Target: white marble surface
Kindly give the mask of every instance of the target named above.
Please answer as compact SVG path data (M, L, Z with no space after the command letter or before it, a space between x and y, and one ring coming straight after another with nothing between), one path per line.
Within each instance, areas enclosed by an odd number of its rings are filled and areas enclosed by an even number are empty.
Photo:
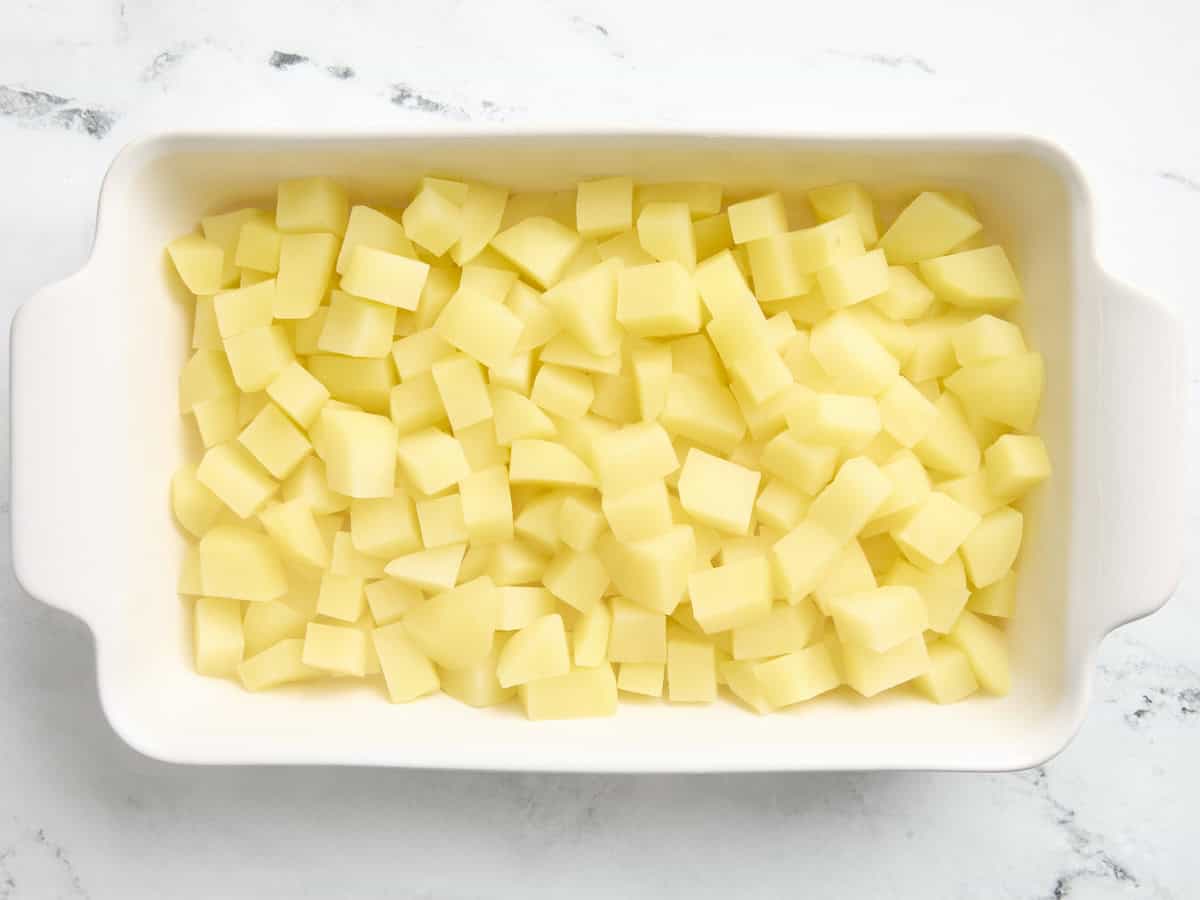
M0 898L499 896L780 896L1015 898L1200 897L1194 847L1200 798L1200 583L1193 553L1177 596L1160 614L1111 636L1101 651L1098 691L1082 734L1059 759L1031 773L997 776L899 774L819 777L548 777L320 769L195 769L152 763L120 744L98 712L91 639L82 625L31 600L14 584L9 563L6 440L0 486ZM491 121L668 123L807 127L900 125L1030 131L1059 140L1079 159L1095 188L1100 257L1114 272L1182 309L1196 347L1195 243L1200 211L1200 57L1194 50L1200 11L1187 0L1141 4L1130 0L820 4L813 6L747 0L709 13L702 4L531 0L408 4L385 0L316 3L156 0L0 0L0 301L8 315L39 286L74 271L87 255L100 176L122 142L147 131L173 127L292 125L393 129L439 117Z

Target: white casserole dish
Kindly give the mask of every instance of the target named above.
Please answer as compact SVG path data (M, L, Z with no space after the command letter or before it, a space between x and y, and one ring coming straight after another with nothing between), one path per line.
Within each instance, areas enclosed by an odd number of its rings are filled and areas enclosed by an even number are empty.
M1182 559L1187 372L1182 326L1167 309L1105 275L1092 256L1090 198L1077 168L1054 146L1023 138L878 138L698 133L438 131L366 137L175 135L134 143L118 156L104 181L94 251L81 272L41 292L17 314L12 333L12 483L13 557L17 578L33 596L86 620L96 636L99 694L113 728L136 749L159 759L192 763L316 763L451 768L626 772L903 769L1008 770L1036 765L1064 748L1086 714L1097 645L1111 629L1158 609L1176 584ZM990 231L1009 250L1027 289L1023 326L1047 361L1047 390L1038 429L1049 447L1056 475L1028 501L1018 612L1010 626L1014 687L1010 696L938 708L898 690L866 704L845 692L762 719L729 702L707 707L629 704L614 719L530 723L511 710L478 712L441 697L393 707L371 686L249 694L233 683L197 677L191 670L187 621L174 589L183 543L169 512L168 481L185 454L196 455L190 426L177 413L177 375L187 348L191 314L171 287L162 246L203 216L255 200L269 205L278 179L321 172L342 179L356 195L401 199L429 169L495 181L520 189L564 187L583 177L626 172L643 181L711 179L739 193L770 185L800 200L804 188L841 179L860 180L888 195L930 185L970 190Z

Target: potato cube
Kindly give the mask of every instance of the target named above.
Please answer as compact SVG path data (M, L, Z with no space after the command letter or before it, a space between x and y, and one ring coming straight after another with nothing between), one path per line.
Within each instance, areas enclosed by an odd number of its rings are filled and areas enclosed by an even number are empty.
M603 534L597 542L596 551L619 593L648 609L670 615L680 601L687 587L687 579L694 567L697 554L696 538L692 528L686 525L676 525L666 533L639 541L624 543L618 541L610 534Z
M320 570L329 564L329 551L311 509L303 499L298 498L268 507L258 514L262 525L275 544L286 556Z
M613 177L581 182L577 185L576 221L579 234L586 238L603 238L629 230L633 224L633 183L630 177Z
M204 595L265 603L286 594L288 584L284 567L271 541L265 534L239 525L216 525L200 539L199 552L201 583Z
M592 551L578 551L567 549L562 551L551 560L542 577L542 582L558 599L580 611L586 613L599 603L610 582L605 566Z
M188 290L197 295L214 295L223 287L224 253L220 245L197 234L189 234L171 241L167 246L167 252L178 274Z
M945 640L956 646L966 655L982 689L988 693L1002 696L1008 693L1011 687L1011 675L1004 631L980 618L970 611L963 611Z
M628 333L642 337L662 337L687 334L697 331L701 323L700 299L687 269L677 261L669 260L652 264L621 269L618 278L616 318Z
M979 468L980 452L958 401L951 394L943 394L935 404L937 415L924 438L911 448L926 467L951 475L968 475Z
M559 534L560 514L564 500L564 495L558 492L549 492L540 495L529 501L515 518L514 529L517 536L533 545L536 549L547 554L556 553L560 545ZM574 549L590 549L590 545Z
M496 677L496 668L499 655L506 641L507 635L496 635L489 653L484 659L474 665L458 669L442 669L438 672L443 692L461 702L477 708L492 706L505 702L517 694L516 688L502 688Z
M665 405L669 381L672 370L672 358L670 348L661 344L646 342L635 344L631 352L631 368L639 414L643 421L652 421L658 417Z
M350 211L347 191L340 185L327 177L306 177L279 182L275 217L278 229L283 232L325 232L340 236L345 234Z
M392 497L352 500L350 520L352 545L358 552L371 557L389 560L401 555L418 550L422 545L419 533L417 516L412 500L403 494L397 494Z
M770 401L794 384L790 371L777 352L767 346L765 339L757 351L743 356L729 366L729 372L732 380L731 389L736 388L754 404L761 405Z
M727 210L732 237L735 244L744 244L774 234L782 233L788 230L786 210L782 195L777 192L764 196L730 205Z
M694 284L712 318L742 320L762 316L755 295L750 289L732 253L722 251L698 266L694 276Z
M663 613L650 610L621 597L615 597L611 602L611 622L607 648L608 659L613 662L628 663L654 663L661 664L666 661L666 617Z
M929 658L929 670L915 679L913 683L917 690L934 702L944 704L959 702L977 691L979 686L966 655L960 649L945 641L936 641L927 647Z
M514 536L512 503L507 472L504 466L498 465L468 475L459 485L464 522L470 541L475 544L490 544L511 540Z
M937 485L937 490L945 493L968 508L984 516L1006 505L1008 498L995 496L989 485L986 467L981 467L969 475L942 481Z
M723 531L735 534L748 534L756 495L761 478L760 473L724 460L697 449L688 452L678 484L679 497L684 508L695 520Z
M393 346L392 351L393 361L402 381L406 382L420 374L430 372L435 361L452 356L455 352L455 348L440 337L438 333L430 329L400 339Z
M279 270L275 281L274 316L278 319L304 319L315 313L329 289L338 251L338 238L331 234L313 233L309 234L284 234L281 240Z
M911 448L921 441L932 427L938 415L937 409L906 378L897 377L879 398L878 404L882 429L902 446Z
M493 412L488 390L477 362L463 353L436 361L432 367L432 377L451 426L456 432L492 418Z
M267 403L246 428L240 433L238 440L276 479L284 479L312 450L312 446L302 430L298 427L274 403Z
M401 437L396 444L396 452L401 470L410 481L425 495L434 495L463 480L471 471L460 443L454 438L437 429L428 428Z
M213 525L224 507L223 501L197 479L195 466L184 465L177 470L172 478L171 487L171 498L174 515L179 524L196 537L200 537Z
M340 512L350 506L350 498L330 489L327 481L325 465L320 459L312 456L305 458L284 483L280 494L284 502L300 498L311 507L316 514L322 515Z
M401 220L405 233L410 240L434 256L442 256L461 238L464 224L462 202L449 198L434 185L424 184L402 215Z
M809 497L778 477L773 477L767 481L754 504L755 516L760 523L784 532L790 531L803 517L809 505Z
M595 667L577 668L556 677L540 679L520 686L519 693L527 718L534 721L609 716L615 714L617 705L617 684L611 666L603 664Z
M693 231L696 247L698 260L703 261L725 250L732 250L734 246L728 215L722 212L693 221Z
M812 227L791 232L788 236L792 244L792 252L795 263L801 272L807 274L820 272L841 261L861 258L866 251L854 216L846 215ZM872 279L868 278L863 283L873 284ZM840 279L833 279L835 284L840 283Z
M197 296L195 300L192 335L192 349L200 349L221 351L223 347L215 312L213 296Z
M885 291L870 298L870 304L891 319L903 321L917 319L928 311L935 299L934 293L907 266L891 265L888 270L888 286Z
M851 644L842 644L842 664L844 668L846 683L864 697L869 697L913 679L928 671L930 663L924 639L918 635L882 653L875 652L864 646Z
M500 228L509 197L508 190L479 182L469 182L466 195L461 205L461 235L457 243L451 247L450 254L455 264L461 266L479 257Z
M320 441L315 430L312 437L315 449L325 464L330 489L354 498L390 497L394 491L396 462L398 446L395 428L388 418L369 413L325 407L313 429L319 428ZM401 465L405 464L406 456L401 452ZM414 439L410 435L405 441L410 442Z
M486 658L492 646L494 630L499 617L499 594L490 578L482 576L452 589L437 594L408 613L403 620L410 636L422 651L438 665L453 669L473 665Z
M512 443L510 463L510 482L514 484L538 484L589 487L596 487L596 479L590 468L577 456L561 444L555 442L538 440L517 440Z
M224 340L225 353L228 359L228 364L238 388L245 392L263 391L295 358L285 330L279 324L254 328Z
M634 379L628 375L611 375L603 373L594 373L592 377L595 394L592 405L592 411L598 416L617 424L632 424L640 420Z
M515 631L526 627L536 620L555 612L558 600L546 588L539 586L503 586L498 588L500 603L497 631Z
M320 670L304 664L302 658L305 641L301 637L283 640L247 659L236 668L244 687L251 691L264 690L284 684L310 680L321 677L324 673Z
M695 270L697 258L695 241L689 208L685 202L651 202L642 208L637 217L637 231L640 243L644 250L660 262L676 262L689 272Z
M394 703L407 702L437 690L440 683L434 666L413 641L403 623L397 622L373 629L371 638L387 688L390 701Z
M415 259L415 251L399 222L384 213L367 206L357 205L350 209L347 227L336 264L336 272L343 276L348 270L351 258L358 247L371 248Z
M794 606L784 603L774 602L767 614L756 621L732 629L732 657L737 660L759 659L784 655L800 651L811 643L821 632L823 616L811 601L804 600Z
M793 404L786 414L793 436L805 441L836 446L852 453L864 450L883 428L878 403L870 397L822 393L816 395L811 402Z
M830 605L841 644L865 647L880 654L913 637L919 637L928 626L927 608L917 590L907 586L886 586L866 592L840 597Z
M486 565L486 570L496 584L504 586L537 584L541 582L548 564L546 558L524 542L517 540L475 549L490 551L490 556Z
M857 225L865 246L873 246L878 240L878 231L876 223L873 202L868 192L858 183L844 182L808 190L808 199L817 218L823 222L847 216L852 216Z
M964 568L959 555L952 555L944 564L923 569L917 568L903 559L897 560L883 578L885 585L906 585L917 589L925 603L929 617L930 629L941 634L948 633L966 604L969 595Z
M591 380L586 373L577 370L545 363L540 368L534 380L531 395L532 402L542 409L566 418L578 418L586 414L594 399L594 387Z
M665 672L665 663L647 663L629 662L619 665L617 680L617 686L619 690L644 696L657 698L662 697Z
M813 598L822 615L832 615L835 602L845 596L872 591L878 586L873 571L859 540L851 540L838 551L814 587Z
M844 462L833 481L820 492L809 508L806 521L820 526L837 541L839 547L858 534L892 493L891 480L875 464L865 457L857 457Z
M237 416L239 429L249 425L268 403L268 398L264 390L251 393L242 393L239 397Z
M854 305L886 292L890 285L887 260L882 250L877 249L859 256L837 260L817 272L817 279L826 303L836 309Z
M543 295L542 302L552 310L563 329L577 340L588 352L599 355L608 355L618 351L621 344L621 333L616 316L618 263L603 262L587 268L577 274L566 277Z
M606 665L608 643L612 617L608 606L601 602L577 619L571 637L573 663L579 667L588 667Z
M198 545L189 545L185 549L180 566L179 577L177 581L177 592L182 596L196 597L204 594L202 583Z
M524 328L522 321L501 303L476 293L460 290L451 299L439 316L434 327L438 335L449 344L489 367L501 367L509 361L516 351L516 346Z
M541 679L559 676L567 673L570 669L570 658L562 617L556 614L549 614L534 621L513 634L499 654L496 673L500 686L511 687Z
M306 617L284 602L251 603L240 621L240 629L244 637L245 657L249 659L268 649L281 641L303 638L307 623Z
M319 351L363 358L382 358L388 356L392 348L396 311L394 307L362 299L334 289L318 343Z
M765 617L770 610L772 593L771 572L766 556L751 556L710 569L692 572L688 580L688 589L695 618L707 634L751 624Z
M602 508L609 525L617 539L623 541L636 541L656 536L669 530L673 524L666 485L661 481L654 481L618 494L604 494L602 498Z
M989 246L924 260L919 265L920 275L939 298L954 306L972 310L995 311L1006 308L1024 299L1021 286L1004 250L999 246Z
M1037 416L1044 384L1044 362L1040 353L1030 352L986 361L964 366L944 381L947 389L957 395L965 407L974 414L1025 431L1031 429Z
M365 606L364 586L365 581L361 576L341 575L326 572L322 575L316 611L320 615L347 622L355 622L362 616Z
M1017 573L1011 570L999 579L984 587L972 591L966 607L974 613L993 617L1008 618L1012 616L1016 607L1016 589Z
M960 327L952 334L952 342L958 363L963 366L1026 353L1026 347L1021 331L1015 324L985 313Z
M713 644L707 640L676 627L671 627L668 632L666 674L669 699L673 702L712 702L717 697L716 662Z
M708 182L669 182L640 185L636 188L636 206L638 213L651 203L683 203L687 205L692 217L710 216L719 212L721 208L723 187L719 184Z
M911 354L902 365L902 371L914 384L949 375L958 367L953 345L953 335L968 320L959 313L934 316L911 324L908 329L913 342Z
M363 677L366 673L367 653L365 632L352 625L341 626L310 622L306 629L301 660L304 665L336 674Z
M861 533L868 538L903 526L911 514L927 497L932 487L928 474L914 454L906 450L895 452L880 468L892 483L892 492Z
M603 356L591 353L569 334L560 333L547 342L538 355L542 364L553 364L590 372L598 372L608 374L618 374L622 366L622 354L618 352Z
M892 264L906 264L941 256L982 230L982 224L966 209L955 203L942 193L927 191L917 196L900 214L879 240L879 244ZM931 285L940 296L936 286Z
M757 661L737 661L718 658L718 682L725 684L734 695L753 711L761 715L771 712L771 708L763 692L763 687L754 672Z
M276 290L276 283L273 278L249 287L220 292L212 300L212 309L221 339L229 338L249 330L269 326L272 322Z
M943 493L935 492L929 494L903 526L891 534L903 553L918 567L942 564L956 551L981 521L980 516Z
M745 245L754 281L754 293L758 300L764 303L808 294L812 290L814 282L812 276L803 271L795 251L795 242L790 234L779 233L757 239Z
M361 245L353 249L340 284L343 290L358 297L401 310L416 310L430 270L430 265L407 256L365 245Z
M679 468L679 462L666 430L659 423L645 422L626 426L597 437L595 441L595 459L601 487L605 494L617 495L650 482L661 480Z
M808 496L814 495L831 480L837 463L838 451L832 447L799 440L789 432L782 432L770 440L764 447L760 461L760 468Z
M556 283L581 245L582 239L578 234L553 219L541 216L536 216L526 219L496 235L490 244L503 256L510 261L538 287L545 289Z
M198 481L215 495L242 519L255 514L278 489L279 485L253 456L238 444L228 443L208 448L194 475Z
M1045 445L1041 438L1035 435L1010 435L1001 436L986 450L985 459L988 483L992 492L999 497L1019 498L1028 492L1031 488L1050 476L1051 466Z
M466 544L454 544L405 554L390 561L385 568L386 575L425 591L444 591L453 587L457 581L466 548Z
M763 698L771 708L780 708L810 699L837 687L841 681L828 649L822 642L768 661L753 664L752 671L761 688Z
M977 527L971 532L961 546L961 554L972 585L978 588L986 587L998 581L1008 573L1015 560L1021 544L1023 528L1023 517L1020 511L1004 506L984 516Z
M294 361L283 368L273 381L266 388L267 396L294 421L302 427L308 427L315 421L321 409L330 397L328 390L301 365Z
M194 655L196 670L199 674L214 677L226 677L234 674L242 660L244 644L243 639L241 602L236 599L213 597L199 597L195 600L193 634Z
M332 574L360 577L366 579L381 579L385 573L385 560L362 553L354 547L352 535L348 531L339 530L333 533L333 542L329 570Z
M388 578L367 582L363 592L373 620L378 625L385 625L398 620L410 610L423 602L423 596L417 587Z
M416 513L419 520L422 543L427 550L448 545L466 543L469 539L463 512L461 496L456 492L442 497L421 500L416 503Z
M660 416L661 423L675 434L720 452L730 452L743 437L746 427L739 408L730 391L721 384L676 371L670 379L666 404Z
M596 539L603 530L606 522L600 507L591 497L568 495L558 498L556 507L555 535L567 546L580 552L592 549Z
M770 556L776 593L781 594L792 603L797 603L814 589L841 549L842 542L819 524L805 520L772 545Z
M810 350L824 370L833 378L841 389L854 394L880 395L898 379L900 366L896 359L870 333L851 317L841 314L836 314L813 326L810 338Z
M246 220L239 228L234 259L235 264L239 267L272 274L278 272L282 237L271 221L263 218L255 217Z

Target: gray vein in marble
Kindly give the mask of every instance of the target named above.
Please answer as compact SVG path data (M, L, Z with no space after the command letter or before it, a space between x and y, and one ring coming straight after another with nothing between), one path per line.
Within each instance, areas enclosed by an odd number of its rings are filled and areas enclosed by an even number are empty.
M0 900L10 900L10 898L52 896L63 898L89 898L90 894L83 884L65 848L48 837L44 829L38 829L30 835L0 850ZM46 891L48 885L57 885L51 892Z
M177 68L193 47L187 43L183 43L163 50L156 55L141 74L140 80L144 82L153 82L161 79Z
M1178 185L1192 191L1200 192L1200 180L1195 179L1177 171L1169 170L1162 170L1156 173L1159 178Z
M343 81L355 78L357 73L353 67L339 64L327 65L321 65L308 56L300 54L275 50L268 59L268 65L278 71L286 71L298 66L315 66L328 75L338 80Z
M325 67L325 71L334 78L340 80L348 80L352 79L357 75L353 67L342 65L331 65Z
M396 83L391 86L389 99L392 104L399 107L443 116L454 119L467 120L471 117L463 107L437 100L417 91L409 85L402 83Z
M1049 892L1043 896L1049 900L1061 900L1072 895L1075 885L1082 880L1109 880L1140 888L1142 883L1126 866L1114 858L1102 845L1102 836L1083 827L1077 820L1076 811L1055 797L1044 765L1029 771L1020 773L1015 776L1031 786L1035 795L1049 807L1055 822L1066 838L1073 857L1071 864L1057 874Z
M268 64L273 68L280 70L285 70L310 61L309 57L299 54L274 50L268 60Z
M880 53L862 53L836 50L826 51L831 55L864 62L893 69L913 69L928 75L937 75L936 69L926 59L910 54L893 55Z
M99 140L106 136L117 120L116 114L99 107L86 107L72 104L72 99L42 91L22 89L0 84L0 118L8 118L20 124L36 127L56 127L86 135Z
M569 20L570 24L576 31L589 38L598 39L603 46L615 57L623 59L625 55L624 51L615 45L610 31L606 26L577 15L572 15Z
M1130 727L1139 728L1151 720L1166 716L1182 721L1200 721L1200 673L1182 664L1167 664L1155 658L1147 648L1126 638L1125 645L1132 655L1115 661L1099 664L1098 671L1108 682L1134 688L1120 692L1121 700L1134 699L1134 708L1123 713L1124 720ZM1119 702L1115 699L1108 702Z

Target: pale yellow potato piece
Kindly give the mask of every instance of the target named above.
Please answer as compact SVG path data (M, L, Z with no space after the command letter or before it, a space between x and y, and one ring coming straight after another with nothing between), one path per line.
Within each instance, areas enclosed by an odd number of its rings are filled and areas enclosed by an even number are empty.
M639 213L637 219L637 231L640 243L644 250L660 262L674 261L690 272L696 268L697 253L690 211L686 203L655 201L646 204Z
M303 638L308 618L284 602L273 601L265 603L254 603L249 605L242 619L241 626L244 642L246 659L251 658L284 640Z
M1044 362L1040 353L1028 352L966 365L944 380L946 388L959 397L965 408L975 415L1007 425L1021 431L1027 431L1032 428L1037 417L1044 384Z
M875 217L874 204L870 195L862 185L851 182L843 182L808 190L808 199L817 218L822 221L828 221L848 215L853 216L861 234L864 245L873 246L878 240L878 230Z
M232 337L254 328L269 326L272 322L276 290L276 283L273 278L248 287L220 292L211 299L212 311L221 339Z
M623 268L618 275L616 318L627 333L642 337L665 337L688 334L697 330L701 323L700 297L684 265L673 258L648 265Z
M632 179L626 176L612 177L581 182L577 185L576 226L579 234L586 238L601 238L627 231L633 226L633 207L634 187Z
M597 436L594 443L594 458L601 488L605 494L619 494L647 483L662 479L679 469L679 462L667 431L657 422L645 422L626 426Z
M542 577L542 584L560 600L577 610L586 613L599 603L610 583L609 572L594 552L565 549L555 556L546 567Z
M512 635L505 645L498 658L496 671L497 679L502 687L513 687L541 679L565 675L570 669L571 663L566 634L561 615L549 614L535 620Z
M707 634L750 624L766 616L770 610L772 593L772 579L769 562L765 555L749 557L710 569L693 572L688 579L688 590L694 616Z
M721 452L730 452L745 434L746 426L737 403L729 389L717 382L676 371L669 380L666 404L658 420L668 429L679 436Z
M229 368L239 389L245 392L263 391L295 358L285 330L279 324L253 328L223 340Z
M918 195L900 214L878 241L892 264L906 264L941 256L980 231L983 225L967 210L955 203L942 193L927 191Z
M491 246L512 263L539 288L548 288L559 280L571 259L579 249L582 239L577 233L553 219L542 216L532 216L497 234L491 241Z
M367 662L366 632L352 625L344 626L310 622L306 629L301 660L304 665L335 674L362 677L366 674Z
M970 611L964 611L945 639L958 647L967 657L982 689L988 693L1003 696L1011 690L1011 674L1004 630L980 618Z
M843 463L833 481L821 491L810 506L807 520L822 527L839 541L839 546L857 535L888 498L892 490L891 482L875 463L864 457L856 457Z
M235 674L243 656L244 645L241 602L237 599L213 597L198 597L195 602L193 629L193 643L195 667L198 674L215 677L225 677Z
M681 202L687 205L693 218L714 215L720 211L722 202L723 189L720 184L709 182L667 182L637 185L635 197L636 207L639 213L647 204L659 202Z
M929 624L926 606L917 590L907 586L886 586L866 592L843 596L832 602L831 608L839 639L843 645L863 646L880 654L911 638L920 636Z
M798 651L753 665L752 672L760 687L764 699L771 708L780 708L810 699L837 687L841 681L828 649L822 642Z
M647 483L619 494L605 493L602 497L602 508L604 516L617 539L623 541L635 541L653 537L670 529L673 523L666 485L662 480Z
M500 607L497 630L502 631L514 631L524 628L536 620L555 612L558 600L543 586L520 586L512 585L498 587Z
M425 591L443 591L453 587L457 581L466 548L466 544L453 544L442 547L420 551L400 556L388 563L385 568L386 575Z
M934 404L937 414L923 439L913 446L913 450L926 467L949 475L960 476L970 474L980 467L980 451L965 417L960 402L952 395L946 392Z
M869 697L918 677L928 671L930 663L925 641L919 634L881 653L873 651L863 646L841 643L842 661L846 683L864 697Z
M551 364L543 364L534 379L530 398L535 405L545 411L567 418L579 418L587 413L593 402L595 394L593 382L585 372Z
M448 668L461 668L482 662L491 649L495 627L499 617L499 595L490 577L482 576L457 587L435 595L405 615L403 622L410 636L423 653L439 665Z
M525 327L524 323L502 303L481 294L460 288L442 310L434 325L435 332L447 343L490 368L503 366L512 358Z
M367 583L364 588L364 594L373 621L378 625L385 625L400 619L409 611L421 603L424 598L421 592L417 587L388 578Z
M823 444L819 444L797 439L792 433L784 431L772 438L764 447L760 460L761 469L790 485L806 496L811 497L821 490L832 479L839 455L836 448Z
M607 650L612 618L608 604L601 603L592 607L575 622L571 636L572 661L576 667L588 667L606 664Z
M389 497L356 499L351 502L350 533L354 549L365 556L389 560L403 554L417 550L422 545L413 501L403 493Z
M979 685L966 655L958 648L948 642L938 640L926 647L929 657L929 670L916 678L913 683L917 690L934 702L944 704L959 702L977 691Z
M1025 353L1026 345L1019 326L989 314L984 314L956 329L952 336L952 343L957 360L962 366Z
M959 556L955 553L942 565L919 568L902 559L896 560L881 580L887 585L908 585L918 590L926 605L931 630L941 634L948 633L966 604L969 596L964 566Z
M633 600L646 608L669 615L679 603L685 593L689 573L693 570L697 553L696 539L692 527L685 525L675 525L666 533L644 540L625 543L619 542L609 533L603 534L597 542L596 550L618 593Z
M242 662L237 668L238 675L244 687L251 691L265 690L285 684L312 680L321 677L326 673L303 662L303 651L306 641L302 638L293 638L280 641Z
M275 479L285 479L313 448L305 433L275 404L268 401L241 433L237 439Z
M398 446L395 427L387 417L353 410L333 409L326 405L317 421L311 434L314 447L326 466L326 475L331 489L353 498L389 497L393 494Z
M884 393L899 377L900 365L896 358L856 319L847 314L835 314L814 326L810 335L810 351L828 375L835 380L841 390L851 393L875 396Z
M527 683L519 687L519 693L527 718L534 721L543 720L610 716L615 714L617 705L617 683L610 664L604 663L599 666L573 669L566 674Z
M470 542L476 545L485 545L512 540L514 535L513 508L507 469L502 465L496 465L470 474L460 482L459 487L464 525Z
M906 378L896 377L879 397L878 404L882 429L902 446L913 447L927 435L938 415L935 405L931 402Z
M791 242L795 263L804 274L815 274L841 261L863 257L865 251L861 234L854 216L846 215L813 227L791 232L788 236ZM824 303L826 308L830 308L830 303Z
M661 664L666 662L666 617L663 613L647 609L622 597L614 597L611 602L611 621L607 647L608 659L613 662L626 663L650 663Z
M177 272L189 291L198 295L214 295L223 287L224 253L220 245L197 234L189 234L174 240L167 245L167 252Z
M461 266L479 258L486 250L488 244L498 231L503 220L509 197L507 189L480 182L468 182L466 196L461 203L461 218L460 237L450 250L451 257L455 264Z
M311 508L301 497L269 506L259 514L259 518L268 535L284 555L317 569L327 567L330 559L329 550L321 534Z
M804 520L772 545L770 556L776 592L793 603L797 603L813 589L833 562L842 546L842 542L817 522Z
M684 508L695 520L723 531L735 534L748 534L756 496L761 478L760 473L721 459L698 449L691 449L685 460L678 484L679 497Z
M1050 460L1044 443L1037 435L1004 435L988 448L985 455L986 469L989 488L997 496L1017 498L1027 493L1031 488L1048 478L1051 472Z
M869 299L870 304L893 320L911 320L919 318L931 307L935 300L935 294L908 267L896 265L890 265L888 271L888 287L884 292Z
M787 232L787 217L783 196L777 192L753 199L731 204L727 210L732 237L735 244L744 244L774 234Z
M279 485L253 456L242 445L230 442L212 447L207 450L195 472L195 478L241 518L247 518L259 511L278 489Z
M750 289L733 253L729 251L721 251L699 265L694 275L694 282L705 307L713 318L728 318L737 319L760 312L755 295Z
M648 697L658 698L662 696L665 676L665 663L648 663L628 662L620 664L617 677L617 686L619 690Z
M774 603L767 614L756 621L732 629L732 657L737 660L763 659L797 652L809 645L821 632L823 616L814 604L806 599L793 606L782 602Z
M962 543L960 550L971 584L977 588L983 588L1000 580L1011 569L1021 545L1023 530L1023 515L1007 505L984 516L977 526Z
M519 540L514 540L489 547L477 548L473 549L490 550L486 570L495 583L502 586L535 584L540 582L548 565L547 558Z
M327 479L325 465L320 459L313 455L305 458L282 485L280 492L282 500L288 501L300 498L311 507L316 515L326 515L336 513L348 508L351 502L349 497L330 489Z
M717 695L716 660L713 644L708 640L671 625L668 630L666 673L668 699L674 702L713 702Z
M795 527L807 511L810 501L809 496L795 488L782 479L775 477L767 480L754 503L754 513L759 523L786 532Z
M998 246L989 246L924 260L919 265L920 275L938 297L951 305L970 310L999 311L1022 301L1023 294L1019 281L1003 248Z
M293 361L283 368L266 389L267 396L294 421L303 428L309 427L315 420L321 409L330 397L329 391L298 362Z
M591 487L597 486L596 478L591 469L577 456L560 443L549 441L525 439L514 441L511 448L510 469L509 479L512 484L534 484Z
M1009 571L1004 576L985 587L975 590L968 601L967 608L978 614L1001 618L1010 618L1016 609L1016 597L1017 575L1016 571Z
M215 522L224 507L223 501L196 478L196 467L189 465L183 465L177 470L171 480L171 498L174 515L179 524L196 537L201 537Z
M734 246L728 215L722 212L697 219L693 221L693 230L696 246L698 260L703 261L719 253L723 250L732 250Z

